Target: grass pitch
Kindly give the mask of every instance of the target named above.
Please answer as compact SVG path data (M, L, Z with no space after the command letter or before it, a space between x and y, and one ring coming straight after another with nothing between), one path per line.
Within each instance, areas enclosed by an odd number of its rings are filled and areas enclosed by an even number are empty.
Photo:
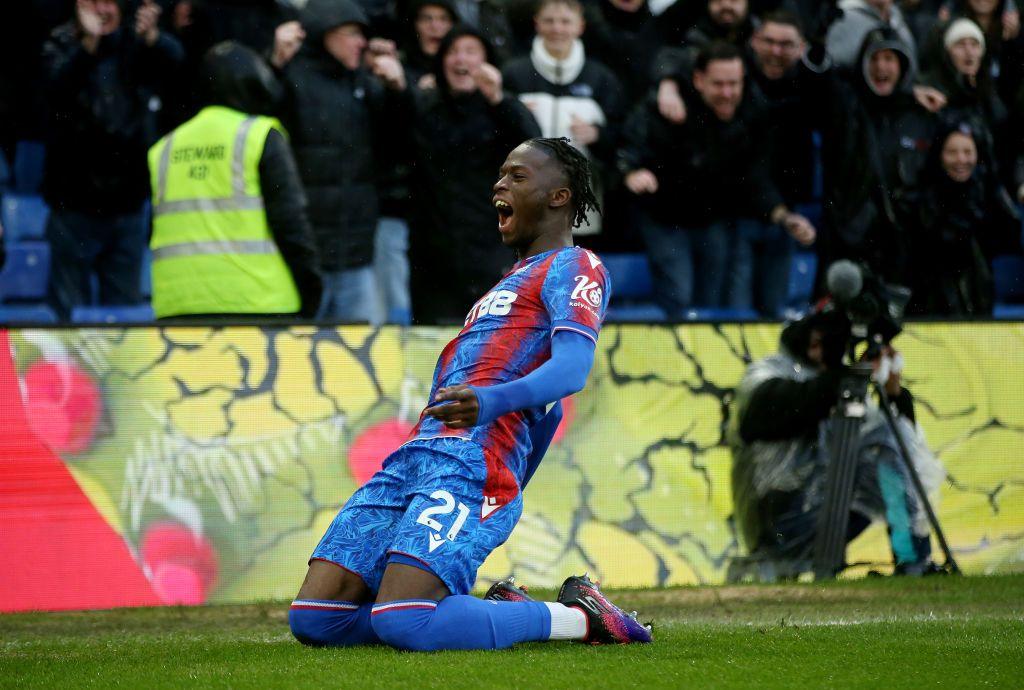
M596 648L566 643L531 644L500 652L399 653L383 647L351 649L311 649L296 644L287 631L287 603L73 613L0 615L0 687L174 687L277 688L308 687L485 689L490 688L754 687L763 688L1024 687L1024 575L980 578L872 579L829 583L612 592L611 599L656 621L654 645Z

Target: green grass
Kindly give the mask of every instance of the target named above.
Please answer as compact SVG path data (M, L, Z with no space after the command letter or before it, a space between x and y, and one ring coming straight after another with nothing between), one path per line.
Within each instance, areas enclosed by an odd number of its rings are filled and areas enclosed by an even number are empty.
M568 643L532 644L501 652L398 653L385 648L311 649L295 643L287 631L286 602L247 606L119 610L104 612L0 615L0 687L281 687L428 688L485 690L490 688L755 687L860 687L883 688L1024 686L1024 575L981 578L873 579L830 583L631 591L615 593L613 600L656 620L654 645L592 648Z

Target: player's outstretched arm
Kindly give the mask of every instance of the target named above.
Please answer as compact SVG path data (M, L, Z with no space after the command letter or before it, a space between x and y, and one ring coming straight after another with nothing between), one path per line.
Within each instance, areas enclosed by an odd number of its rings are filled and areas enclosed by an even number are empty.
M517 380L493 386L477 387L460 385L439 389L427 413L453 428L464 428L488 423L512 411L547 405L582 390L593 363L595 344L592 339L576 331L560 330L553 333L551 358L529 374Z

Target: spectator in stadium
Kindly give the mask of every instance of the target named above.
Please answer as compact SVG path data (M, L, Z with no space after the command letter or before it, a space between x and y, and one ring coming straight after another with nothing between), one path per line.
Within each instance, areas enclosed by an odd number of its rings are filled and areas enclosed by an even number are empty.
M420 88L434 88L434 64L437 52L444 37L454 25L456 17L454 7L449 0L417 0L411 4L409 11L412 17L411 35L406 41L401 54L401 61L405 69L407 82Z
M378 170L388 168L388 138L411 126L412 98L407 94L403 68L393 54L370 54L365 65L367 15L353 0L310 0L301 14L306 39L301 50L283 69L286 94L283 121L288 131L309 204L309 215L316 239L324 287L318 318L349 322L378 323L383 319L377 310L378 290L373 266L375 238L379 217Z
M459 24L469 27L478 32L490 45L493 56L492 64L500 66L507 59L522 52L527 46L517 46L508 14L509 9L517 3L507 0L453 0Z
M737 252L730 267L730 245L758 235L740 230L745 224L768 222L785 225L787 231L804 244L813 241L815 231L807 219L787 209L771 178L767 158L769 143L765 109L744 88L744 64L739 50L728 43L715 43L698 54L684 121L678 125L662 116L653 102L643 103L628 120L619 162L627 187L635 196L641 211L640 226L655 275L656 297L671 319L682 318L690 307L724 307L730 286L738 307L750 296L751 252Z
M146 149L157 137L155 108L160 86L180 64L184 54L178 41L158 29L160 10L151 0L143 0L134 16L125 15L126 2L110 0L78 0L74 20L55 29L44 48L50 116L42 192L51 209L46 234L52 248L51 301L60 318L67 318L75 306L91 303L91 275L98 277L100 304L131 305L140 302L140 266L146 235L144 204L147 198Z
M1015 180L1015 172L1023 167L1017 159L1021 148L1019 143L1020 133L1010 132L1010 115L995 87L991 72L986 67L986 38L979 26L969 19L958 18L945 27L943 33L944 50L941 58L931 71L922 76L922 82L941 91L947 100L939 115L948 123L969 121L980 146L983 159L999 166L1000 177L1009 187L1016 189L1024 180Z
M842 68L855 69L859 62L860 49L867 34L877 28L888 27L897 34L909 59L908 69L911 76L917 72L917 60L916 43L912 32L898 4L893 0L839 0L838 6L842 11L842 16L835 21L828 30L826 44L828 53L836 65Z
M511 61L503 70L504 86L530 109L544 137L554 138L565 137L578 149L586 153L591 162L595 192L600 200L608 171L614 169L619 127L626 109L621 85L608 68L587 56L581 39L585 26L582 6L578 0L541 0L535 19L537 32L530 55ZM599 212L591 210L585 223L573 231L575 235L593 235L601 232L601 217Z
M1019 238L1020 218L1005 189L979 155L978 137L968 120L942 128L934 143L923 177L921 200L918 205L913 247L915 275L912 297L908 310L912 313L928 315L991 316L994 299L991 260L995 254L1020 251Z
M651 86L651 78L655 57L662 44L661 30L646 0L598 0L585 4L585 17L587 29L583 38L587 55L611 69L625 89L626 103L636 104L646 97Z
M695 60L699 52L715 41L722 41L735 46L741 51L748 71L754 65L750 53L749 42L754 30L754 25L750 15L748 0L707 0L705 13L685 35L681 45L669 45L661 49L656 58L653 77L658 85L658 106L663 116L674 122L681 122L685 115L685 107L679 84L685 84L691 77Z
M822 74L820 82L824 87L816 98L820 104L818 121L823 137L822 155L824 184L823 231L818 240L819 266L823 268L842 257L866 263L873 272L889 283L909 286L909 233L907 224L918 190L919 179L934 132L935 118L915 100L910 77L911 57L896 31L884 26L867 33L859 57L860 69L849 72L847 80L838 76L833 69Z
M268 115L279 101L280 84L258 54L235 42L225 42L209 50L201 74L207 107L153 146L148 155L153 195L153 306L157 318L212 319L221 323L225 317L311 317L316 313L322 290L303 188L287 139L278 121Z
M454 27L441 44L435 69L437 88L419 93L415 126L417 153L414 169L415 213L411 235L411 281L414 317L418 323L462 323L472 304L494 284L514 262L511 253L494 241L498 219L491 202L494 178L508 151L523 141L541 134L529 110L504 89L500 71L493 65L493 52L483 35L468 26Z
M813 131L817 127L813 116L816 109L813 90L807 85L801 60L807 49L803 26L798 16L785 10L765 14L750 40L755 62L750 74L751 80L765 98L769 106L772 149L771 161L773 178L786 203L791 207L810 201L813 195L814 161Z
M842 360L851 325L840 310L825 308L784 328L778 352L750 365L736 391L728 438L733 457L732 489L738 533L753 559L773 567L782 578L809 570L820 512L824 509L826 472L837 433L829 412L837 403L844 368ZM929 525L900 457L896 439L877 407L871 404L857 436L857 462L847 541L851 541L874 520L886 520L897 574L918 575L934 569L930 557ZM900 432L910 447L913 461L929 492L936 490L945 474L916 431L913 397L901 383L901 359L891 346L885 346L871 363L897 409Z
M1013 104L1024 89L1024 36L1020 28L1020 13L1015 0L959 0L953 4L952 18L963 17L974 21L984 31L988 72L995 81L1000 98L1007 104ZM942 47L940 39L940 52Z
M288 3L275 0L165 0L165 28L176 36L185 48L186 61L172 85L168 98L166 121L173 127L194 115L203 104L198 82L204 56L213 45L229 40L245 45L271 61L283 64L286 56L274 53L275 47L284 45L296 50L301 43L301 30L294 7Z
M202 57L211 46L228 40L238 42L264 56L270 56L276 44L280 42L279 30L284 24L294 23L297 19L295 10L290 4L273 0L177 0L171 14L173 24L190 52Z

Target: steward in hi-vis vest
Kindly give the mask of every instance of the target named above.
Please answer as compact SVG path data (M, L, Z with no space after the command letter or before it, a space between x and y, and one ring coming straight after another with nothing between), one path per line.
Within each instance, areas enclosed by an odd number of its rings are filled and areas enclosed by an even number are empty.
M317 306L320 288L304 196L283 129L276 119L249 113L267 112L273 99L272 82L265 83L266 103L244 103L260 91L252 83L274 78L256 54L236 44L226 43L215 46L204 59L211 104L159 141L149 152L153 216L153 307L157 318L197 315L240 315L261 316L291 314L313 315Z

